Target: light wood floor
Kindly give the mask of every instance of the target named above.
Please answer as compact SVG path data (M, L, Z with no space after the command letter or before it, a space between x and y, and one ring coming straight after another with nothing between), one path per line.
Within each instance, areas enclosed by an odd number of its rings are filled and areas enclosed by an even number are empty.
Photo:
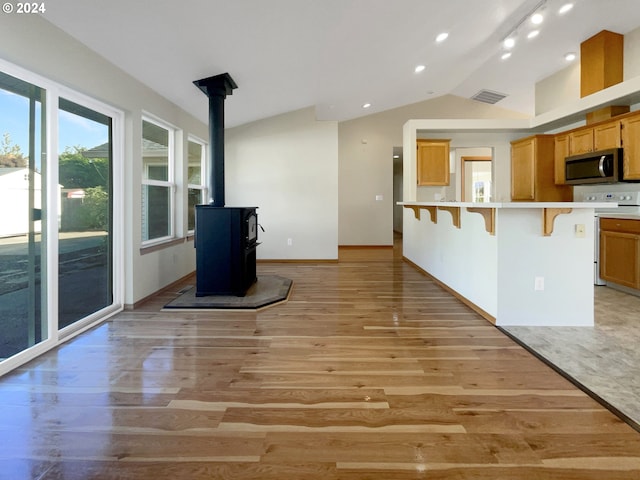
M165 292L135 311L123 313L0 380L0 479L220 479L303 480L408 479L640 479L640 434L404 262L395 249L343 249L339 263L297 264L258 264L259 273L275 273L294 279L294 288L289 302L256 313L212 312L161 312L161 307L177 293Z

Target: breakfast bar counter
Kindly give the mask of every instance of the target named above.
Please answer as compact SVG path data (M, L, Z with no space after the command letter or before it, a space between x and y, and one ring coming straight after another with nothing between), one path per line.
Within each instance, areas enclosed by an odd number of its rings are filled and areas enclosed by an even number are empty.
M592 326L594 322L593 262L594 258L594 209L616 205L584 202L514 202L492 203L448 202L398 202L404 209L403 236L403 254L405 258L453 293L495 325Z

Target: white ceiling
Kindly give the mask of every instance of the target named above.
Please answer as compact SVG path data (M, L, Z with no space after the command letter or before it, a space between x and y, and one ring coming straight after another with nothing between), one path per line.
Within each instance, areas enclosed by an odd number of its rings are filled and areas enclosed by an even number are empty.
M483 88L509 95L496 105L534 115L534 83L565 67L564 54L570 50L579 54L579 43L604 29L624 34L640 26L640 0L573 0L575 7L561 18L556 11L569 0L376 0L56 0L47 5L45 18L165 97L207 123L207 99L192 81L228 71L239 87L225 102L227 127L314 105L320 120L345 120L449 94L470 97ZM530 22L519 23L541 3L545 14L538 38L526 40ZM502 40L517 27L519 38L510 60L501 60ZM450 37L440 45L435 42L436 35L446 30ZM417 64L428 66L420 75L413 72ZM373 105L365 111L362 106L365 102Z

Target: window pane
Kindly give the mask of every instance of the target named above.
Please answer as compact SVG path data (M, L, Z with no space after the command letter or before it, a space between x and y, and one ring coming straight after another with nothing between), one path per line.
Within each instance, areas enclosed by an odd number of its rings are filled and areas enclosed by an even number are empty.
M171 232L170 227L170 200L171 188L162 186L142 185L143 229L142 228L143 237L143 241L170 236Z
M59 155L59 176L61 207L59 226L59 329L63 328L108 306L113 303L112 283L112 167L111 118L64 99L59 100L59 143L61 151Z
M48 213L45 192L47 165L43 162L45 143L45 90L0 72L0 167L0 360L10 357L48 338L46 314L42 309L46 303L46 221Z
M195 205L204 203L202 196L202 190L200 189L188 188L188 230L191 231L195 230Z
M168 167L165 165L148 165L148 178L150 179L162 181L168 181Z
M168 181L169 155L169 131L166 129L152 123L143 120L143 136L142 143L143 165L143 174L145 179Z
M200 144L189 140L188 145L188 184L193 185L201 185L202 181L202 174L203 146Z

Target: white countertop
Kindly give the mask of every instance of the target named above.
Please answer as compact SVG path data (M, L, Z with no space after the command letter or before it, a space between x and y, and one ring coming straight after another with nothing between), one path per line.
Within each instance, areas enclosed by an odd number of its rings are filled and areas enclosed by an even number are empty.
M584 208L588 209L607 208L615 208L619 204L612 202L488 202L484 203L464 202L430 201L432 202L414 201L416 202L397 202L397 205L408 206L425 206L448 207L481 208L511 209L562 208L568 208L579 209ZM608 214L615 216L617 214Z

